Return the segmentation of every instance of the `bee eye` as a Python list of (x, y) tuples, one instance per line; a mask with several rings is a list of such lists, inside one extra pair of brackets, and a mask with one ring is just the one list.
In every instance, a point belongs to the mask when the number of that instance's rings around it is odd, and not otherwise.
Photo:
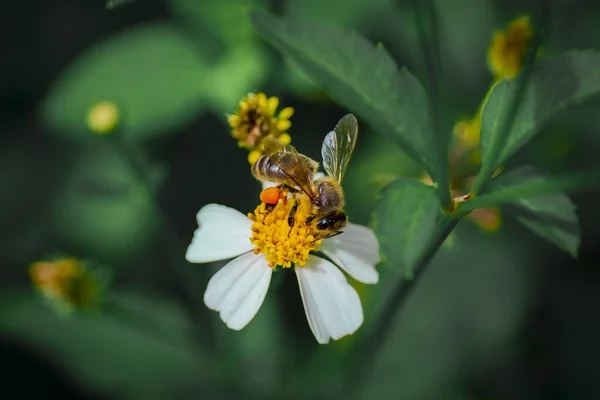
[(330, 225), (330, 221), (326, 218), (323, 218), (317, 222), (316, 227), (317, 229), (322, 230), (328, 229)]
[(319, 207), (323, 204), (322, 203), (320, 199), (316, 199), (316, 198), (313, 200), (313, 204), (318, 207)]

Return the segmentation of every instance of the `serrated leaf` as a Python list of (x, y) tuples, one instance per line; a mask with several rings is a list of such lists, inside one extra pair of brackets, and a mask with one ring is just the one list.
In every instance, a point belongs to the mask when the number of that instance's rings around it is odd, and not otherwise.
[[(480, 198), (488, 198), (487, 203), (492, 199), (497, 199), (496, 205), (503, 203), (514, 206), (517, 220), (533, 232), (546, 239), (571, 255), (576, 257), (580, 241), (581, 232), (574, 204), (561, 189), (548, 183), (552, 183), (552, 178), (532, 167), (526, 166), (506, 174), (501, 175), (493, 180), (489, 191)], [(536, 191), (529, 188), (547, 188), (551, 191)], [(472, 201), (476, 204), (477, 198)], [(564, 183), (570, 183), (566, 179)]]
[(202, 111), (204, 103), (206, 64), (199, 49), (175, 27), (167, 24), (151, 24), (129, 30), (101, 41), (91, 47), (76, 59), (55, 83), (43, 101), (42, 112), (44, 120), (52, 132), (73, 139), (85, 139), (90, 134), (86, 124), (86, 112), (98, 101), (108, 100), (116, 104), (120, 112), (118, 126), (121, 133), (131, 140), (145, 139), (175, 131), (177, 127), (185, 123)]
[(436, 164), (435, 149), (436, 145), (430, 123), (427, 95), (421, 83), (405, 69), (399, 69), (387, 51), (381, 46), (374, 46), (357, 33), (350, 33), (335, 27), (311, 23), (293, 19), (283, 19), (272, 16), (265, 12), (253, 12), (252, 17), (255, 25), (266, 40), (270, 42), (285, 56), (293, 60), (296, 65), (300, 66), (313, 82), (323, 88), (332, 99), (368, 121), (383, 133), (389, 135), (408, 154), (416, 161), (424, 165), (437, 180), (439, 176), (439, 169)]
[(288, 0), (286, 6), (286, 15), (300, 19), (308, 20), (325, 23), (329, 25), (350, 27), (359, 25), (362, 21), (374, 23), (372, 20), (374, 12), (383, 8), (392, 9), (390, 0), (378, 0), (370, 2), (366, 2), (359, 0), (335, 1), (324, 2), (319, 0)]
[(484, 194), (457, 204), (455, 211), (459, 214), (464, 214), (479, 208), (498, 206), (522, 198), (530, 198), (563, 192), (567, 193), (598, 190), (600, 186), (600, 169), (574, 172), (557, 176), (549, 176), (540, 172), (533, 167), (525, 166), (510, 172), (504, 173), (492, 180), (488, 189)]
[(577, 257), (581, 235), (581, 231), (575, 210), (575, 206), (567, 196), (563, 193), (556, 194), (530, 199), (522, 199), (521, 201), (515, 202), (520, 209), (516, 216), (517, 220), (533, 232), (546, 239), (568, 253), (573, 257)]
[(434, 229), (440, 212), (440, 205), (435, 189), (417, 180), (401, 178), (388, 185), (382, 192), (374, 217), (374, 229), (380, 242), (381, 251), (386, 264), (403, 271), (405, 275), (410, 276)]
[[(576, 257), (579, 248), (581, 232), (575, 206), (565, 193), (557, 192), (533, 197), (519, 197), (510, 203), (515, 206), (517, 212), (516, 219), (533, 232), (546, 239), (561, 249)], [(544, 179), (548, 179), (547, 175), (533, 167), (525, 166), (504, 177), (495, 183), (495, 187), (508, 186), (512, 184), (523, 184), (524, 182)]]
[(592, 50), (570, 52), (543, 61), (533, 68), (520, 100), (519, 106), (505, 140), (500, 136), (504, 134), (504, 121), (511, 106), (517, 99), (520, 80), (527, 78), (523, 74), (515, 80), (503, 80), (495, 85), (486, 100), (482, 113), (482, 130), (481, 134), (482, 156), (482, 164), (493, 163), (488, 169), (493, 170), (504, 162), (533, 137), (555, 113), (574, 103), (583, 101), (600, 92), (600, 53)]

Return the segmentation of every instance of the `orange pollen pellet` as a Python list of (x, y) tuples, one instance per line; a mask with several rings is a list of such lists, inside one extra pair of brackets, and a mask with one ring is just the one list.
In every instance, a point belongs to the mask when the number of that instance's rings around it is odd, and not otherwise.
[(260, 194), (260, 201), (266, 204), (277, 204), (280, 198), (281, 193), (278, 187), (268, 187), (263, 190)]

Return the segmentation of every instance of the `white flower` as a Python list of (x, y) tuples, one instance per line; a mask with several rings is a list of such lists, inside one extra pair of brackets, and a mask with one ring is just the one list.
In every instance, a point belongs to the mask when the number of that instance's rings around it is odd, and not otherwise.
[[(289, 245), (280, 238), (291, 235), (280, 236), (275, 247), (263, 238), (281, 228), (284, 224), (274, 223), (269, 227), (266, 219), (261, 219), (264, 232), (257, 234), (252, 228), (258, 218), (264, 218), (260, 205), (255, 212), (256, 217), (252, 219), (234, 209), (216, 204), (208, 204), (197, 213), (198, 228), (187, 250), (186, 259), (191, 262), (204, 263), (236, 257), (218, 271), (209, 281), (204, 297), (205, 304), (211, 309), (219, 312), (221, 318), (230, 329), (241, 330), (253, 319), (263, 302), (271, 280), (273, 261), (274, 251), (282, 251), (287, 258), (290, 250), (296, 249), (304, 243), (313, 247), (294, 254), (302, 261), (293, 261), (301, 295), (310, 327), (319, 343), (324, 344), (355, 332), (363, 323), (363, 312), (359, 296), (338, 267), (360, 282), (371, 284), (378, 283), (378, 274), (374, 267), (380, 261), (378, 241), (371, 229), (350, 223), (340, 235), (315, 243), (312, 236), (307, 238), (298, 236)], [(268, 214), (269, 221), (284, 216), (287, 222), (287, 210), (278, 211), (279, 204), (275, 211)], [(336, 264), (312, 254), (315, 246)], [(293, 235), (306, 235), (306, 228), (295, 228)], [(301, 205), (297, 215), (303, 213)], [(283, 249), (287, 245), (296, 246)], [(254, 244), (250, 238), (256, 239)]]

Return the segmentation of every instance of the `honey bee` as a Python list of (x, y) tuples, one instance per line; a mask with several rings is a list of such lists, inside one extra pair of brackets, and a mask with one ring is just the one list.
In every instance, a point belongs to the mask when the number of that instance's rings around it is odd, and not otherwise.
[[(312, 214), (303, 222), (307, 225), (315, 222), (316, 229), (323, 232), (322, 239), (338, 235), (347, 224), (348, 217), (343, 210), (345, 203), (344, 193), (341, 184), (356, 144), (358, 129), (358, 123), (354, 115), (348, 114), (341, 119), (332, 131), (327, 134), (324, 140), (321, 151), (324, 169), (327, 175), (315, 180), (314, 176), (320, 164), (310, 158), (297, 152), (293, 146), (289, 145), (283, 146), (275, 140), (265, 140), (264, 144), (267, 152), (256, 161), (252, 168), (253, 175), (260, 181), (276, 182), (282, 193), (302, 194), (308, 196), (313, 206)], [(291, 229), (294, 224), (298, 202), (296, 201), (290, 212), (288, 223)]]

